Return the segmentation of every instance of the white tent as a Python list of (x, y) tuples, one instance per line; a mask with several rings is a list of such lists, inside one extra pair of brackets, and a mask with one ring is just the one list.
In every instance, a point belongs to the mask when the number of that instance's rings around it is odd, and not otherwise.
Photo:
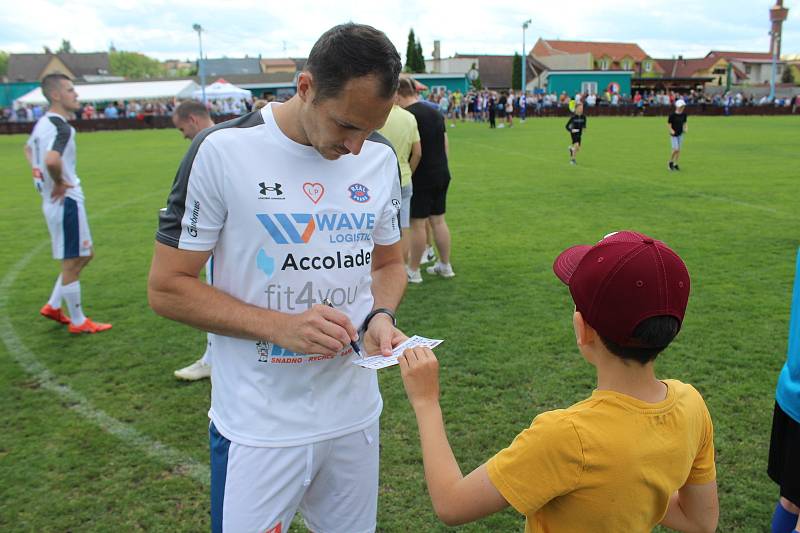
[[(221, 78), (216, 81), (205, 88), (205, 96), (207, 100), (221, 99), (252, 100), (252, 95), (251, 91), (240, 88)], [(202, 98), (202, 89), (196, 89), (193, 94), (194, 98), (198, 100)]]
[[(105, 83), (97, 84), (76, 85), (79, 102), (96, 102), (157, 99), (189, 99), (199, 87), (193, 80), (185, 80), (141, 82)], [(37, 88), (15, 100), (16, 104), (46, 104), (46, 100), (42, 93), (41, 88)]]

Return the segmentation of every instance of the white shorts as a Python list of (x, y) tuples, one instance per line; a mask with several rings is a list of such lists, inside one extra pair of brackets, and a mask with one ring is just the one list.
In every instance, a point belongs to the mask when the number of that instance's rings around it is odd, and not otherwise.
[(413, 190), (413, 185), (410, 184), (401, 188), (401, 199), (400, 222), (401, 228), (410, 228), (410, 207)]
[(42, 207), (43, 212), (51, 238), (53, 258), (59, 260), (89, 256), (92, 252), (92, 239), (83, 202), (67, 197), (63, 201), (54, 203), (47, 201), (43, 202)]
[(211, 509), (212, 533), (233, 532), (287, 533), (295, 513), (299, 509), (308, 528), (316, 533), (373, 533), (376, 528), (379, 450), (379, 421), (369, 428), (334, 439), (293, 447), (251, 447), (231, 442), (219, 433), (212, 422), (209, 429), (211, 460)]
[(682, 144), (683, 134), (676, 136), (671, 136), (671, 144), (672, 150), (680, 150)]

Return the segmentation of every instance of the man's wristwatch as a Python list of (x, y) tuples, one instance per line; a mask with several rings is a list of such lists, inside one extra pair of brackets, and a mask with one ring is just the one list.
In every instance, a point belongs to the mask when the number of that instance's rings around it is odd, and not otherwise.
[(387, 315), (391, 318), (393, 326), (396, 326), (397, 323), (395, 315), (393, 311), (387, 308), (378, 308), (373, 310), (368, 314), (363, 323), (361, 330), (365, 333), (367, 331), (370, 321), (377, 315), (382, 313)]

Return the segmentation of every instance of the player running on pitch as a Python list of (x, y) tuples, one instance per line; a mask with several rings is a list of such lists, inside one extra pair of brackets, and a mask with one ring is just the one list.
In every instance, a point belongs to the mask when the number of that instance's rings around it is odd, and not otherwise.
[(570, 132), (571, 136), (572, 144), (568, 147), (570, 155), (570, 164), (576, 165), (576, 157), (581, 145), (581, 136), (583, 131), (587, 126), (587, 117), (583, 113), (583, 104), (577, 104), (574, 112), (571, 116), (566, 125), (566, 129)]
[(683, 136), (688, 130), (687, 117), (684, 112), (685, 102), (683, 99), (678, 99), (675, 103), (675, 111), (668, 116), (668, 126), (671, 136), (671, 142), (672, 150), (670, 159), (668, 164), (669, 170), (680, 171), (678, 163)]

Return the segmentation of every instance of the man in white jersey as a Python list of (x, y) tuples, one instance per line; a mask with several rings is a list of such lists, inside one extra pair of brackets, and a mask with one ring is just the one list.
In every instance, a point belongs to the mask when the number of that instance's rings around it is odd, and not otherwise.
[[(401, 200), (398, 160), (390, 144), (373, 132), (383, 126), (391, 109), (401, 67), (399, 55), (385, 34), (371, 27), (350, 23), (332, 28), (317, 41), (297, 82), (297, 94), (285, 104), (272, 103), (260, 110), (201, 132), (194, 140), (176, 176), (165, 215), (161, 217), (149, 283), (149, 300), (155, 312), (213, 333), (212, 393), (210, 415), (212, 531), (287, 531), (298, 507), (312, 531), (358, 533), (376, 530), (379, 418), (382, 406), (375, 372), (355, 365), (350, 342), (358, 342), (365, 353), (386, 355), (406, 337), (395, 326), (394, 314), (406, 286), (398, 217)], [(213, 249), (214, 261), (213, 287), (196, 278)], [(329, 298), (333, 308), (320, 303)]]
[[(207, 109), (200, 101), (188, 100), (181, 103), (175, 108), (172, 118), (173, 125), (189, 140), (193, 140), (201, 131), (214, 126), (214, 122), (211, 118)], [(179, 380), (194, 381), (209, 378), (211, 374), (211, 334), (207, 334), (207, 342), (206, 349), (202, 356), (190, 365), (174, 371), (174, 376)], [(210, 258), (205, 267), (206, 280), (208, 284), (212, 284), (213, 258)]]
[[(62, 268), (48, 302), (39, 311), (45, 317), (68, 326), (69, 333), (96, 333), (110, 329), (112, 325), (93, 321), (84, 315), (81, 304), (80, 273), (93, 257), (92, 239), (84, 206), (84, 197), (76, 171), (76, 155), (75, 130), (66, 121), (80, 107), (77, 94), (71, 80), (63, 74), (50, 74), (43, 78), (41, 88), (50, 105), (49, 111), (38, 120), (25, 146), (25, 154), (33, 170), (35, 184), (42, 197), (42, 208), (51, 238), (53, 258), (62, 261)], [(70, 317), (66, 316), (61, 309), (61, 298), (67, 301)]]

